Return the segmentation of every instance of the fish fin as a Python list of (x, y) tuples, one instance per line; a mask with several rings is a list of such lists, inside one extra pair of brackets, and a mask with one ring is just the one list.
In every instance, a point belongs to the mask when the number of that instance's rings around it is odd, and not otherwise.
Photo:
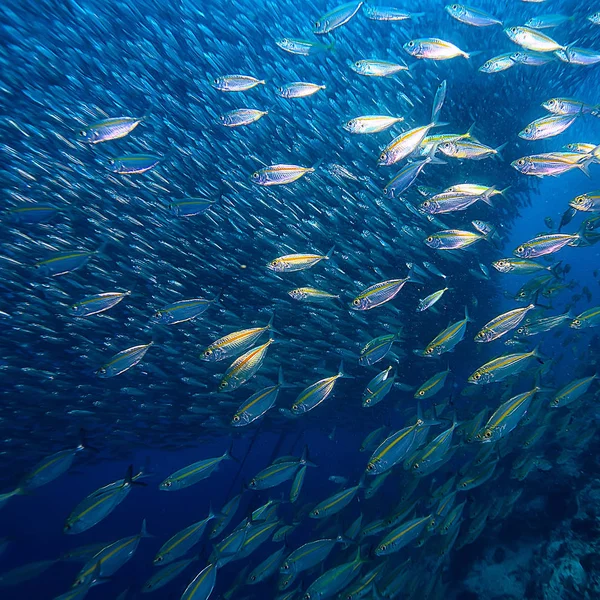
[(335, 250), (335, 245), (333, 245), (328, 251), (325, 256), (326, 259), (329, 260), (333, 254)]
[(576, 164), (577, 167), (589, 178), (591, 178), (591, 175), (589, 171), (589, 165), (595, 160), (596, 156), (592, 155), (592, 156), (581, 162)]
[(81, 449), (82, 450), (84, 449), (89, 450), (95, 453), (99, 453), (99, 449), (96, 448), (88, 443), (86, 432), (84, 428), (80, 428), (79, 433), (80, 443), (77, 450)]
[(506, 146), (507, 146), (508, 142), (506, 142), (494, 149), (495, 153), (495, 156), (500, 160), (504, 160), (503, 155), (502, 157), (502, 152)]
[(488, 206), (493, 207), (493, 203), (491, 197), (495, 190), (496, 192), (496, 188), (497, 187), (493, 186), (489, 188), (488, 188), (484, 193), (480, 195), (480, 199), (488, 205)]
[(317, 465), (311, 461), (310, 460), (309, 454), (308, 445), (305, 445), (303, 449), (302, 455), (301, 455), (299, 463), (300, 464), (312, 467), (316, 467), (319, 465)]
[(341, 378), (354, 378), (354, 376), (350, 375), (349, 375), (344, 371), (344, 367), (343, 358), (340, 362), (338, 369), (338, 374), (337, 376)]
[(232, 460), (238, 463), (242, 462), (238, 459), (238, 458), (234, 456), (232, 452), (233, 450), (233, 440), (232, 440), (229, 447), (226, 451), (222, 457), (223, 460)]
[(556, 263), (548, 268), (548, 269), (557, 279), (561, 279), (561, 275), (560, 267), (562, 263), (562, 259)]
[(317, 170), (321, 165), (324, 162), (324, 158), (321, 158), (311, 167), (312, 171), (313, 172)]
[(143, 519), (143, 520), (140, 533), (140, 537), (145, 538), (151, 538), (156, 537), (151, 534), (148, 533), (146, 525), (146, 519)]
[(507, 186), (507, 187), (499, 191), (498, 193), (504, 197), (505, 197), (506, 192), (511, 189), (512, 186)]
[(465, 314), (465, 320), (468, 322), (473, 322), (473, 320), (470, 316), (469, 314), (467, 305), (466, 304), (464, 308)]

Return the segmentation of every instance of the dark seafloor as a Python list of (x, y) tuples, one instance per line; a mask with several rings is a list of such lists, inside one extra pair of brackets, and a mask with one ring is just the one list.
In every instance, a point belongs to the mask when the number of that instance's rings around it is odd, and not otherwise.
[[(443, 2), (348, 3), (339, 10), (329, 2), (5, 0), (0, 7), (0, 488), (0, 600), (60, 598), (261, 598), (559, 599), (600, 598), (600, 471), (597, 419), (599, 354), (600, 199), (600, 77), (600, 4), (554, 0), (534, 2), (480, 0), (467, 14)], [(424, 136), (447, 135), (435, 142), (402, 140), (409, 152), (390, 166), (377, 165), (381, 150), (404, 132), (436, 123)], [(170, 562), (154, 560), (171, 536), (214, 513), (214, 519), (196, 530), (197, 542)], [(223, 361), (204, 360), (206, 348), (227, 334), (268, 325), (245, 346), (231, 346)], [(414, 58), (409, 42), (425, 38), (446, 39), (461, 50), (453, 59)], [(305, 544), (332, 539), (329, 550), (290, 579), (289, 556)], [(347, 121), (370, 114), (404, 118), (380, 133), (353, 134)], [(476, 370), (496, 357), (533, 351), (515, 367), (488, 370), (498, 382), (475, 383)], [(504, 273), (493, 265), (522, 247), (534, 253), (524, 274)], [(234, 419), (251, 395), (268, 389), (268, 403), (242, 428)], [(436, 213), (436, 194), (467, 182), (482, 188), (441, 199), (460, 207)], [(384, 78), (356, 72), (375, 59), (393, 63), (400, 71)], [(284, 99), (280, 88), (297, 81), (318, 84), (311, 96)], [(184, 490), (164, 483), (189, 464), (221, 456), (225, 458), (182, 475)], [(518, 160), (544, 153), (542, 178), (522, 173)], [(534, 141), (520, 134), (531, 122), (558, 115)], [(84, 315), (105, 293), (121, 293), (110, 310)], [(242, 108), (266, 111), (248, 125), (231, 126)], [(249, 84), (230, 75), (254, 76), (261, 82), (246, 91), (221, 91), (217, 87)], [(564, 116), (541, 106), (552, 98), (570, 99)], [(103, 120), (124, 116), (132, 130), (122, 136)], [(152, 342), (138, 362), (116, 353)], [(416, 181), (391, 178), (424, 160)], [(418, 312), (419, 301), (448, 287), (434, 306)], [(289, 51), (289, 40), (309, 40), (307, 56)], [(489, 323), (500, 314), (530, 306), (516, 320)], [(296, 165), (286, 184), (270, 165)], [(233, 373), (234, 359), (270, 343)], [(485, 62), (503, 54), (502, 72), (488, 73)], [(555, 236), (560, 231), (571, 239), (553, 238), (540, 251), (536, 235)], [(523, 26), (529, 37), (512, 42), (510, 28)], [(530, 391), (511, 413), (497, 408)], [(586, 194), (593, 200), (585, 211), (573, 201)], [(455, 48), (434, 42), (438, 58)], [(227, 527), (213, 537), (213, 527), (228, 517)], [(494, 339), (487, 343), (474, 340), (480, 330)], [(290, 290), (312, 288), (308, 300)], [(165, 587), (147, 584), (157, 573)]]

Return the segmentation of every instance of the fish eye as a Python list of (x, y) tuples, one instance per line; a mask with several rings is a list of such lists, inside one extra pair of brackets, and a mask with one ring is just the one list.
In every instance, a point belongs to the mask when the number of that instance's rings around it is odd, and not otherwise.
[(367, 405), (371, 404), (371, 400), (372, 399), (368, 398), (365, 400), (365, 404)]
[(517, 252), (519, 253), (523, 253), (525, 250), (524, 246), (520, 246), (517, 248)]
[(360, 67), (361, 66), (361, 62), (360, 61), (356, 61), (355, 64), (356, 67)]
[(204, 356), (206, 356), (207, 357), (212, 355), (213, 351), (210, 349), (206, 349), (204, 352)]
[(167, 488), (172, 486), (172, 482), (168, 480), (166, 481), (165, 481), (163, 485), (165, 486), (163, 487), (167, 487)]
[(419, 468), (420, 467), (419, 463), (414, 463), (413, 465), (413, 469), (415, 470)]
[(257, 171), (253, 173), (251, 177), (254, 179), (258, 179), (259, 177), (260, 176), (258, 171)]
[(379, 546), (379, 550), (383, 552), (384, 551), (387, 549), (387, 546), (383, 544)]
[(320, 512), (318, 509), (315, 509), (313, 512), (314, 515), (317, 516), (321, 513)]
[(510, 30), (513, 33), (517, 33), (518, 29), (515, 27), (511, 27)]
[(99, 368), (97, 372), (99, 375), (103, 375), (107, 373), (106, 368), (102, 367), (100, 368)]
[(153, 316), (156, 318), (160, 318), (162, 315), (162, 311), (159, 310), (155, 312)]
[(219, 384), (219, 389), (225, 389), (223, 388), (227, 387), (227, 382), (223, 381)]
[(532, 128), (528, 126), (529, 127), (526, 127), (524, 131), (526, 132), (524, 133), (530, 133), (532, 132)]
[(356, 306), (360, 305), (360, 300), (357, 298), (355, 298), (352, 302), (353, 305)]
[(236, 415), (233, 416), (232, 421), (236, 423), (240, 421), (240, 416), (236, 414)]
[(386, 158), (386, 154), (384, 151), (382, 154), (381, 152), (379, 159), (380, 157), (380, 161), (384, 161)]
[(86, 137), (87, 133), (85, 130), (81, 130), (79, 133), (80, 136), (82, 137)]
[(425, 354), (431, 354), (433, 352), (433, 348), (431, 347), (430, 347), (425, 350)]
[(373, 463), (369, 463), (367, 466), (367, 471), (371, 471), (375, 468), (374, 467)]
[(467, 482), (463, 482), (459, 485), (461, 485), (461, 487), (466, 488), (467, 486)]
[(219, 79), (218, 78), (214, 78), (216, 79), (213, 79), (213, 84), (216, 85), (219, 83)]
[(110, 165), (114, 165), (115, 164), (115, 160), (114, 158), (110, 158), (108, 161), (108, 162)]
[(287, 562), (283, 564), (281, 568), (282, 570), (286, 570), (286, 571), (290, 569), (289, 562), (288, 564)]
[(433, 242), (434, 239), (433, 236), (430, 236), (425, 240), (430, 243)]
[(522, 334), (525, 332), (525, 328), (523, 327), (521, 327), (517, 329), (517, 333)]
[(256, 579), (256, 575), (253, 575), (250, 577), (251, 581), (255, 581)]
[(578, 319), (574, 319), (572, 322), (573, 325), (579, 326), (581, 323), (582, 322)]
[(424, 390), (419, 390), (418, 394), (419, 396), (423, 396), (425, 394)]
[(159, 563), (163, 561), (163, 557), (161, 556), (157, 556), (154, 561), (155, 563)]
[(458, 10), (459, 6), (455, 4), (450, 7), (454, 10)]
[(475, 380), (479, 380), (481, 378), (481, 374), (479, 373), (475, 373), (473, 376), (473, 377)]
[(525, 164), (525, 160), (522, 158), (517, 161), (518, 166), (519, 165), (523, 165)]
[(290, 43), (288, 42), (290, 41), (286, 38), (283, 38), (281, 41), (281, 43), (286, 44)]
[(525, 291), (521, 291), (519, 294), (520, 297), (526, 297), (526, 293)]
[(575, 203), (581, 203), (583, 202), (583, 198), (581, 195), (580, 197), (576, 197), (574, 200)]
[(408, 44), (409, 47), (413, 47), (415, 45), (414, 41), (410, 41)]
[(256, 479), (252, 479), (250, 482), (249, 486), (251, 487), (255, 487), (257, 484), (257, 483)]
[(492, 432), (488, 430), (484, 433), (484, 437), (488, 439), (492, 436)]
[(296, 404), (292, 405), (291, 409), (292, 411), (296, 411), (298, 410), (298, 406), (299, 405)]

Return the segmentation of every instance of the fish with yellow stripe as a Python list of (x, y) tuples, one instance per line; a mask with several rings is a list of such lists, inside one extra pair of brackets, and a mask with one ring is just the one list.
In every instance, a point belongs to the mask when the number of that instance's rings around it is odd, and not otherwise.
[(529, 311), (535, 308), (535, 304), (531, 304), (525, 307), (512, 310), (502, 314), (489, 321), (475, 336), (474, 340), (477, 342), (490, 342), (501, 337), (513, 329), (517, 328)]
[(267, 268), (272, 271), (279, 273), (288, 272), (293, 272), (307, 269), (312, 267), (323, 260), (329, 260), (333, 254), (335, 247), (334, 245), (325, 255), (315, 254), (292, 254), (286, 255), (276, 258), (269, 263), (268, 262)]
[(273, 329), (274, 314), (272, 314), (268, 323), (264, 326), (245, 329), (230, 333), (209, 344), (200, 354), (200, 358), (205, 361), (216, 362), (229, 358), (251, 347), (260, 337), (265, 332)]
[(242, 403), (233, 416), (230, 424), (235, 427), (239, 427), (248, 425), (256, 420), (266, 413), (275, 403), (280, 390), (285, 384), (281, 367), (279, 368), (278, 384), (270, 386), (260, 390), (251, 396), (246, 401)]
[(429, 343), (423, 351), (421, 355), (425, 357), (436, 357), (446, 352), (451, 352), (464, 337), (467, 325), (471, 320), (469, 316), (467, 307), (465, 305), (465, 318), (456, 322), (445, 329)]
[(531, 358), (535, 358), (541, 361), (538, 347), (530, 352), (504, 355), (492, 360), (480, 367), (468, 378), (468, 382), (475, 384), (484, 384), (502, 381), (508, 377), (522, 372), (528, 365)]
[(327, 399), (332, 392), (336, 382), (340, 378), (347, 377), (343, 370), (343, 360), (339, 366), (337, 374), (320, 380), (304, 389), (297, 397), (291, 408), (291, 412), (295, 415), (303, 414), (313, 409)]
[(252, 348), (238, 358), (232, 363), (223, 376), (218, 388), (218, 392), (229, 392), (238, 388), (256, 375), (265, 360), (268, 347), (275, 341), (271, 337), (267, 342), (259, 346)]

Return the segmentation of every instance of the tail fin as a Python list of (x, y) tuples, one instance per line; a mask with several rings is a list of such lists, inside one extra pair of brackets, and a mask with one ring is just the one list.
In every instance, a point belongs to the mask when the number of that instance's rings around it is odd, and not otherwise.
[(492, 186), (487, 189), (484, 193), (480, 195), (479, 199), (486, 203), (488, 205), (492, 207), (493, 207), (493, 203), (491, 199), (492, 196), (496, 190), (496, 186)]
[(90, 450), (95, 453), (99, 453), (99, 449), (96, 448), (88, 443), (86, 432), (84, 428), (80, 428), (79, 432), (80, 442), (79, 447), (78, 445), (77, 450), (81, 450), (85, 449)]
[(592, 156), (576, 164), (577, 167), (589, 178), (591, 178), (591, 175), (589, 171), (589, 165), (593, 162), (599, 157), (594, 154), (596, 151), (595, 149), (592, 153)]
[(504, 159), (502, 155), (502, 152), (506, 146), (507, 146), (508, 142), (506, 142), (494, 149), (494, 153), (497, 158), (501, 160), (505, 160)]
[(300, 464), (312, 467), (316, 467), (318, 466), (309, 459), (308, 447), (309, 446), (305, 445), (299, 462)]
[(146, 519), (143, 519), (141, 530), (139, 534), (141, 538), (150, 538), (154, 537), (153, 535), (148, 533), (146, 525)]
[(347, 374), (344, 370), (344, 363), (342, 358), (338, 367), (338, 372), (337, 377), (342, 378), (353, 378), (353, 376)]
[(240, 464), (240, 460), (234, 456), (232, 452), (233, 450), (233, 442), (232, 440), (229, 447), (226, 451), (222, 457), (222, 460), (232, 460)]
[(335, 249), (335, 245), (328, 250), (328, 251), (325, 256), (326, 259), (329, 260), (333, 254)]

